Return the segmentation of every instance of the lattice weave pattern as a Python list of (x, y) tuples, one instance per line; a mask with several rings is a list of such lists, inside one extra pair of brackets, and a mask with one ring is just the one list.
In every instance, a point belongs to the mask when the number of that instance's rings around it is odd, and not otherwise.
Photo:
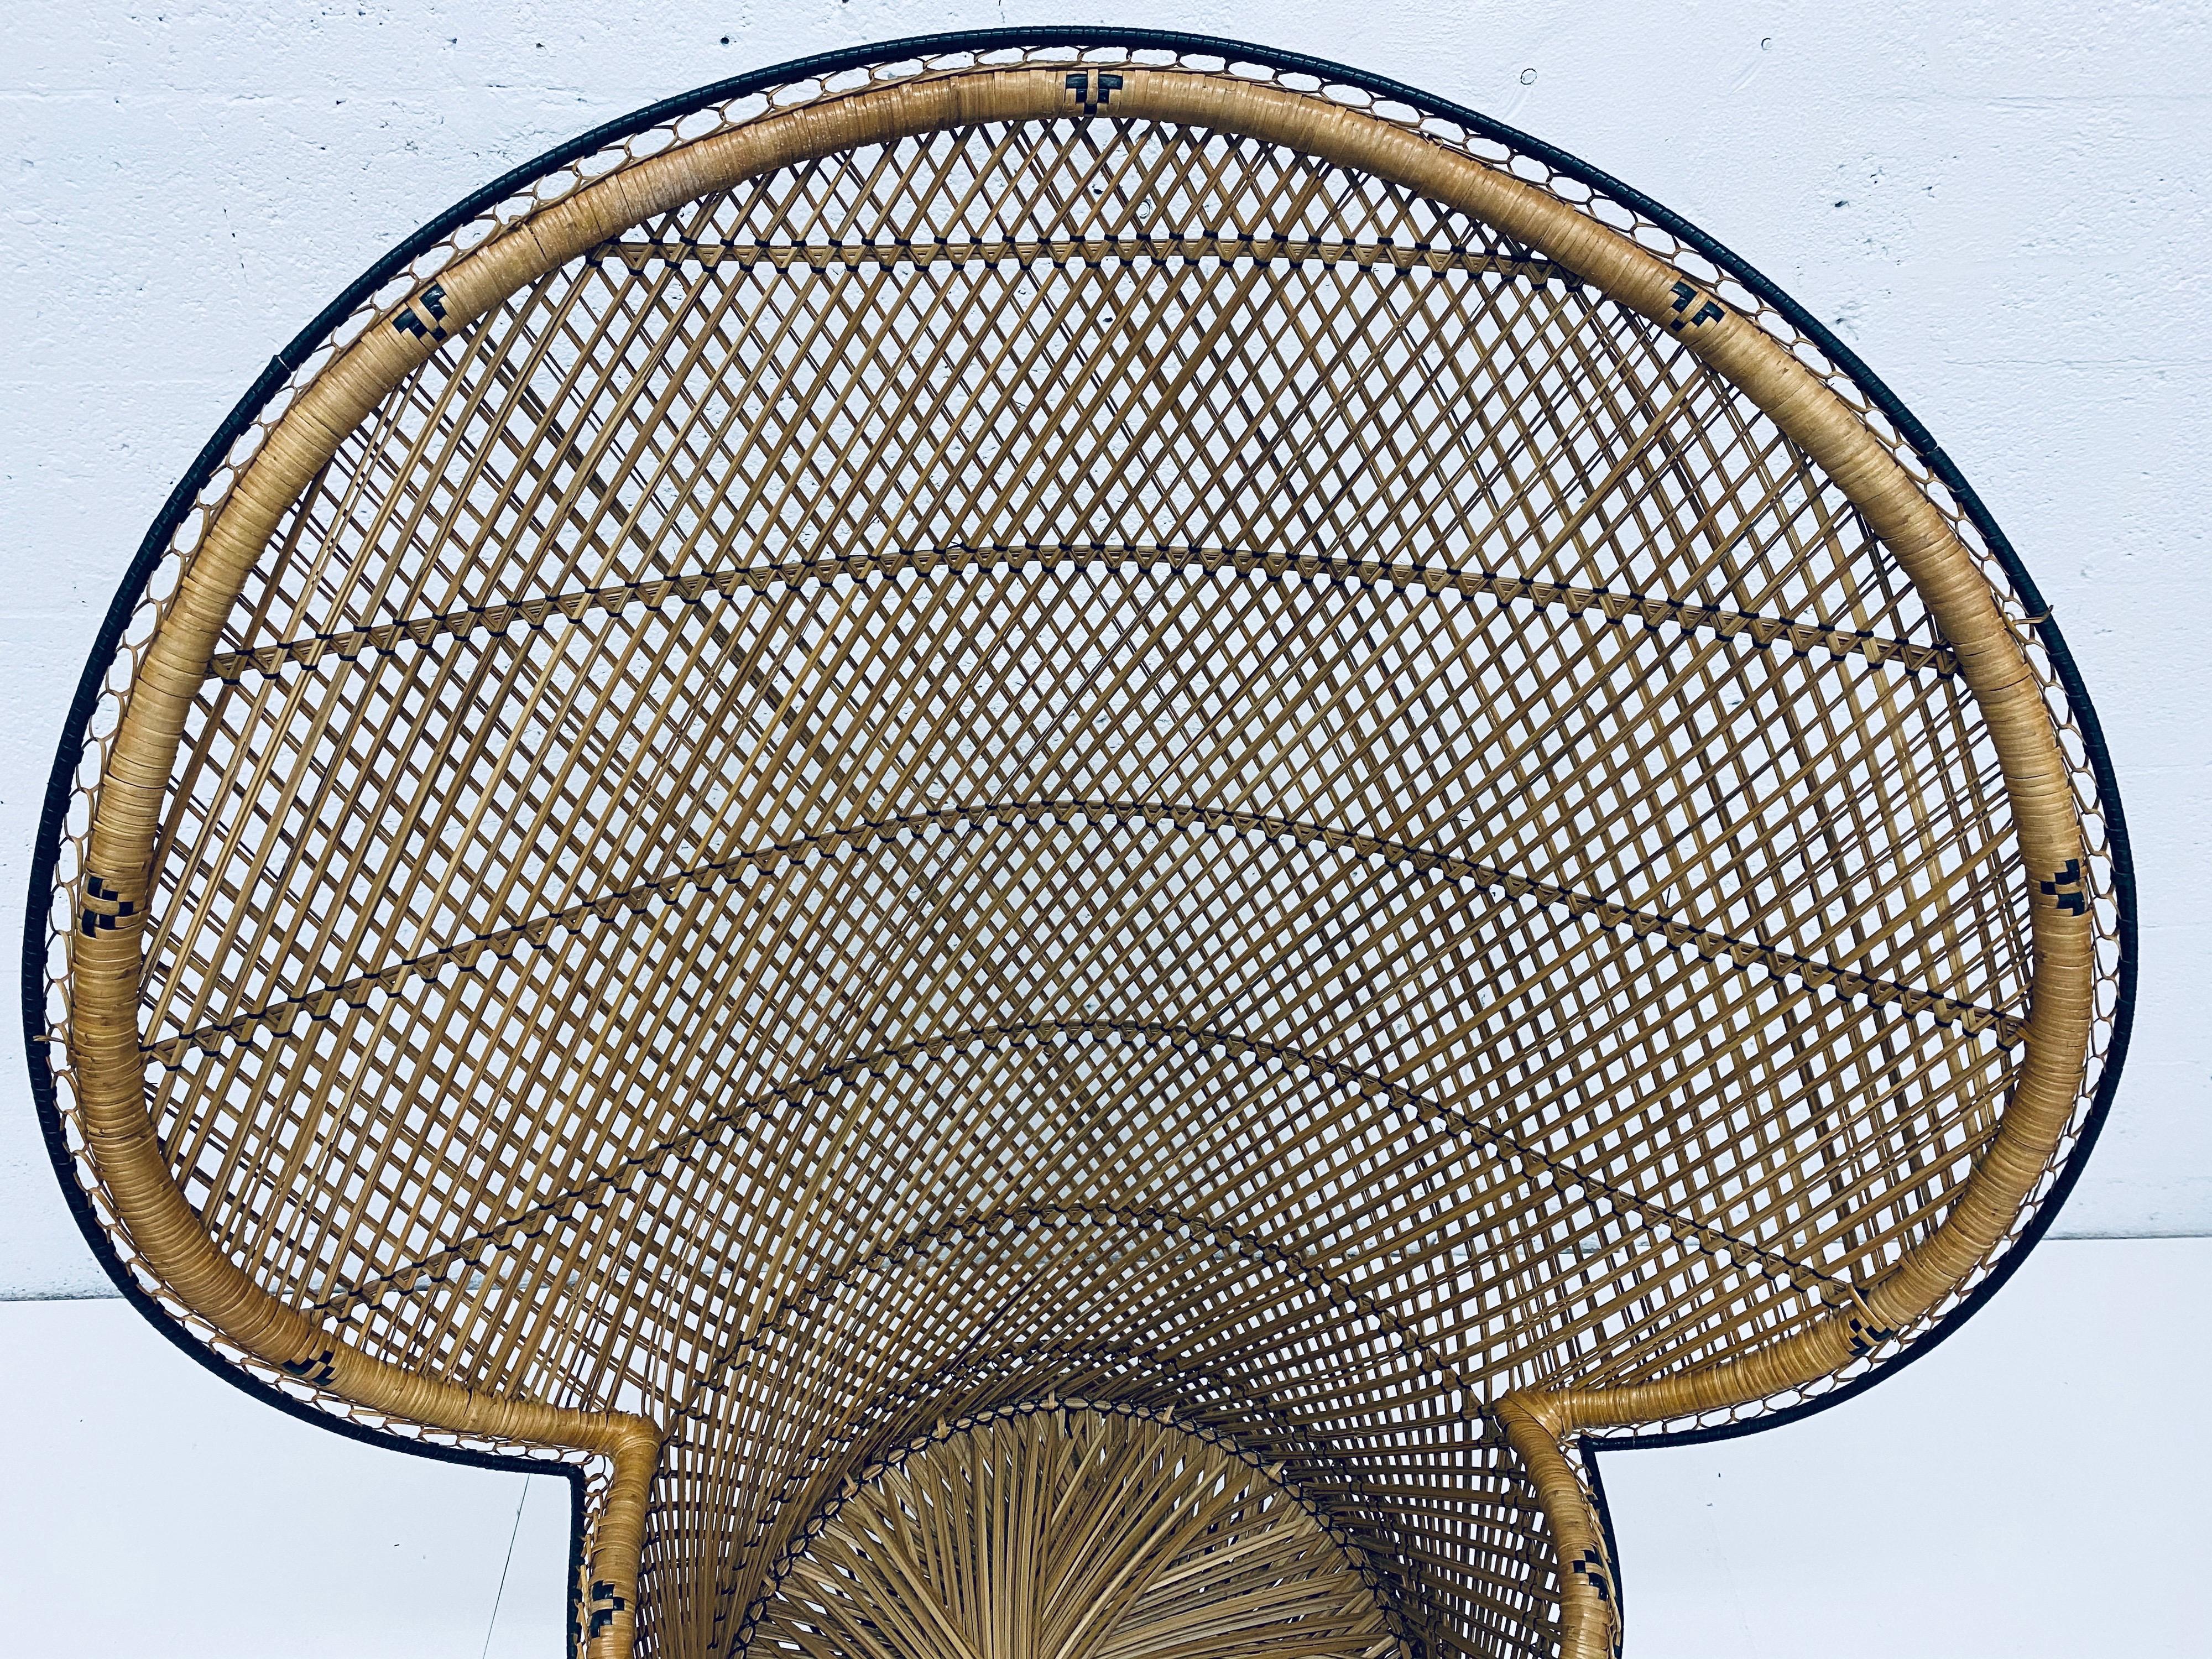
[(56, 866), (51, 1064), (85, 1181), (139, 1279), (241, 1365), (394, 1431), (599, 1461), (579, 1634), (597, 1653), (845, 1655), (1599, 1653), (1617, 1637), (1609, 1563), (1557, 1447), (1571, 1433), (1747, 1414), (1863, 1372), (1943, 1313), (2008, 1246), (2062, 1164), (2101, 1071), (2115, 969), (2112, 857), (2072, 716), (1997, 568), (1896, 433), (1723, 272), (1485, 138), (1279, 74), (1185, 56), (1036, 50), (871, 67), (690, 114), (475, 222), (332, 335), (202, 497), (120, 646)]

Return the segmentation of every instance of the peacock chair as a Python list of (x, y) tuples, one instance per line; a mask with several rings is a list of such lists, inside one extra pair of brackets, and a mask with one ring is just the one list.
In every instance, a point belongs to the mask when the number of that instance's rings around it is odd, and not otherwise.
[(270, 1401), (378, 1440), (574, 1480), (574, 1643), (585, 1654), (908, 1659), (1288, 1659), (1607, 1654), (1620, 1644), (1620, 1595), (1590, 1447), (1735, 1431), (1832, 1403), (1930, 1343), (1999, 1283), (2063, 1198), (2118, 1075), (2132, 958), (2126, 849), (2094, 719), (2045, 606), (1953, 466), (1890, 394), (1807, 314), (1713, 241), (1595, 171), (1480, 116), (1337, 65), (1188, 35), (1066, 31), (942, 36), (784, 65), (641, 112), (492, 185), (384, 259), (278, 356), (172, 498), (118, 595), (69, 721), (42, 830), (25, 975), (33, 1066), (64, 1181), (122, 1288), (177, 1340)]

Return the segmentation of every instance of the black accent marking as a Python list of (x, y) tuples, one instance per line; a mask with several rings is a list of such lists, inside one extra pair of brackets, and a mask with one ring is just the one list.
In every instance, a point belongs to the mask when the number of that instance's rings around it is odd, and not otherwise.
[[(1671, 284), (1673, 319), (1668, 322), (1668, 330), (1679, 335), (1686, 330), (1700, 327), (1707, 323), (1722, 319), (1727, 314), (1718, 302), (1686, 281), (1678, 280)], [(1693, 303), (1698, 307), (1694, 311), (1690, 310)]]
[(627, 1608), (628, 1603), (617, 1591), (616, 1587), (608, 1581), (595, 1579), (589, 1585), (589, 1599), (592, 1605), (588, 1630), (589, 1636), (595, 1637), (623, 1611)]
[(1609, 1571), (1599, 1549), (1593, 1546), (1571, 1561), (1570, 1571), (1589, 1583), (1601, 1600), (1609, 1604), (1613, 1602)]
[(1863, 1357), (1893, 1339), (1897, 1334), (1895, 1328), (1875, 1325), (1854, 1315), (1847, 1318), (1850, 1349), (1855, 1358)]
[(280, 1367), (283, 1371), (314, 1387), (325, 1387), (334, 1379), (335, 1372), (333, 1349), (325, 1348), (314, 1357), (300, 1361), (283, 1363)]
[(94, 872), (86, 872), (85, 892), (88, 902), (78, 908), (79, 930), (87, 937), (115, 930), (118, 919), (137, 914), (136, 902), (121, 897), (120, 890)]
[(1087, 71), (1071, 73), (1066, 78), (1064, 84), (1085, 114), (1097, 116), (1107, 105), (1113, 92), (1121, 89), (1125, 82), (1119, 74), (1102, 70), (1097, 75), (1095, 95), (1091, 74)]
[(1616, 1651), (1620, 1628), (1625, 1620), (1626, 1594), (1619, 1565), (1620, 1554), (1613, 1517), (1596, 1452), (1602, 1443), (1585, 1434), (1577, 1443), (1593, 1506), (1599, 1522), (1604, 1558), (1612, 1564), (1612, 1589), (1617, 1633)]
[(2043, 896), (2053, 898), (2058, 910), (2075, 915), (2086, 915), (2087, 908), (2087, 899), (2078, 860), (2069, 860), (2051, 878), (2039, 883), (2039, 890)]
[[(394, 318), (392, 325), (395, 331), (439, 342), (447, 339), (448, 333), (443, 324), (447, 316), (442, 286), (434, 283), (423, 291), (416, 301), (403, 307)], [(418, 302), (429, 314), (432, 320), (427, 324), (413, 307)]]

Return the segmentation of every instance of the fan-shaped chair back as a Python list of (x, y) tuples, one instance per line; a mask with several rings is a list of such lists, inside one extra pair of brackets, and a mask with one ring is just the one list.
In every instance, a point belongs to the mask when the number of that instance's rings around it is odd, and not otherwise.
[(89, 1218), (137, 1292), (246, 1380), (392, 1437), (574, 1464), (589, 1483), (575, 1620), (588, 1653), (976, 1658), (1606, 1653), (1617, 1641), (1617, 1589), (1579, 1440), (1747, 1422), (1871, 1375), (1966, 1303), (2034, 1227), (2110, 1080), (2124, 890), (2111, 787), (2055, 630), (1948, 464), (1838, 347), (1724, 252), (1616, 185), (1477, 117), (1329, 66), (1173, 36), (908, 42), (707, 91), (550, 159), (431, 227), (280, 358), (164, 519), (104, 635), (57, 774), (32, 939), (37, 1068)]

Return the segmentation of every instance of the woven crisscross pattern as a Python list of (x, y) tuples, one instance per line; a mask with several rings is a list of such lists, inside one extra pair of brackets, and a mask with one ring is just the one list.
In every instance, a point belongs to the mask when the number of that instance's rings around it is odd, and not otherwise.
[[(1510, 1391), (1661, 1385), (1853, 1318), (1856, 1367), (1899, 1344), (1864, 1299), (1937, 1231), (1995, 1136), (2031, 1037), (2031, 902), (2111, 912), (2087, 773), (2082, 862), (2024, 872), (2008, 780), (1958, 651), (1846, 490), (1681, 333), (1522, 240), (1410, 187), (1279, 143), (1116, 110), (979, 120), (836, 148), (646, 214), (464, 319), (420, 279), (375, 315), (425, 349), (282, 507), (192, 693), (143, 884), (64, 872), (72, 937), (143, 926), (138, 1036), (160, 1152), (210, 1239), (262, 1291), (373, 1360), (486, 1396), (643, 1416), (664, 1431), (637, 1601), (641, 1652), (726, 1653), (756, 1638), (855, 1481), (942, 1422), (1058, 1393), (1102, 1402), (1078, 1449), (1162, 1412), (1265, 1463), (1310, 1536), (1357, 1540), (1363, 1625), (1437, 1652), (1550, 1652), (1562, 1586), (1526, 1472), (1486, 1409)], [(990, 1419), (1014, 1461), (1076, 1455), (1051, 1414)]]

